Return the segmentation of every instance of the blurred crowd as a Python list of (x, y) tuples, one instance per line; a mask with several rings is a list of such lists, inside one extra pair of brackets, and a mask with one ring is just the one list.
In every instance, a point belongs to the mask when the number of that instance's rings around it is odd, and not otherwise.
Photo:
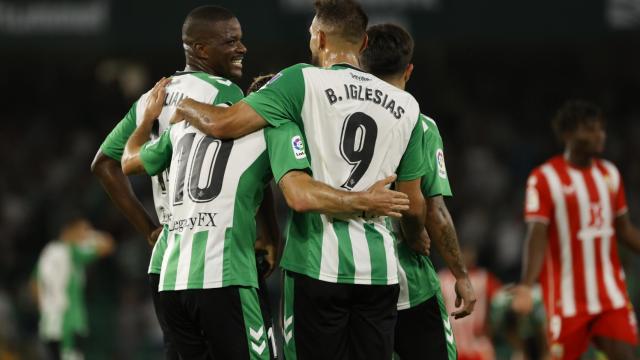
[[(146, 284), (146, 271), (150, 249), (112, 205), (88, 167), (103, 138), (142, 93), (160, 77), (181, 68), (182, 58), (168, 56), (161, 59), (72, 59), (65, 57), (42, 60), (26, 56), (3, 61), (0, 73), (7, 90), (3, 91), (0, 130), (0, 200), (0, 359), (37, 358), (40, 350), (37, 339), (37, 309), (26, 288), (40, 251), (58, 232), (62, 213), (80, 210), (97, 228), (111, 232), (117, 243), (115, 254), (89, 267), (87, 277), (87, 300), (91, 333), (86, 344), (89, 359), (155, 359), (161, 350), (161, 341)], [(627, 54), (622, 47), (600, 43), (569, 47), (558, 45), (520, 45), (506, 52), (511, 45), (500, 44), (484, 47), (443, 46), (436, 41), (417, 45), (415, 61), (416, 70), (408, 88), (421, 103), (422, 111), (437, 121), (444, 140), (446, 160), (454, 197), (447, 200), (462, 244), (478, 253), (478, 264), (491, 271), (502, 284), (515, 281), (519, 275), (524, 232), (522, 213), (525, 181), (529, 171), (559, 150), (548, 123), (555, 110), (566, 98), (582, 97), (602, 105), (608, 116), (606, 157), (615, 162), (623, 173), (632, 220), (640, 224), (640, 164), (635, 157), (640, 151), (640, 104), (634, 99), (640, 92), (637, 53)], [(304, 52), (277, 59), (267, 56), (269, 49), (258, 49), (247, 58), (246, 77), (239, 82), (244, 88), (252, 76), (273, 71), (289, 64), (308, 60)], [(623, 251), (630, 294), (636, 306), (640, 300), (640, 281), (634, 281), (640, 261)], [(132, 184), (149, 209), (153, 209), (148, 178), (132, 177)], [(279, 279), (274, 275), (269, 284), (276, 286)]]

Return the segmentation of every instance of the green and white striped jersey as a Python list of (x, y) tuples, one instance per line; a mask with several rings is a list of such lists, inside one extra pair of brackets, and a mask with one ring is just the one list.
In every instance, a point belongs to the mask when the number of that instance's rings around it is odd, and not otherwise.
[[(204, 72), (175, 72), (172, 82), (168, 89), (165, 106), (158, 119), (158, 127), (154, 129), (153, 137), (157, 138), (169, 125), (170, 117), (179, 101), (186, 97), (202, 102), (216, 105), (227, 104), (232, 104), (243, 98), (243, 92), (237, 85), (224, 78), (211, 75)], [(106, 155), (120, 162), (127, 140), (142, 120), (149, 92), (140, 97), (133, 105), (130, 110), (106, 138), (101, 146), (101, 151)], [(171, 214), (169, 210), (169, 203), (167, 198), (168, 170), (152, 177), (152, 189), (157, 216), (161, 224), (167, 224), (170, 220)], [(154, 246), (148, 272), (160, 274), (160, 266), (166, 245), (166, 232), (163, 232)]]
[(73, 245), (57, 240), (45, 246), (40, 255), (35, 272), (39, 296), (40, 312), (40, 320), (39, 329), (41, 337), (48, 340), (62, 341), (64, 345), (70, 342), (74, 335), (84, 335), (88, 332), (87, 313), (84, 299), (85, 265), (98, 258), (96, 248), (89, 239), (82, 245)]
[(146, 143), (140, 151), (140, 158), (148, 175), (155, 175), (170, 167), (168, 195), (171, 220), (167, 225), (168, 238), (167, 247), (162, 260), (159, 291), (191, 289), (216, 288), (233, 285), (258, 287), (254, 247), (256, 236), (255, 216), (262, 200), (265, 187), (273, 177), (278, 181), (290, 170), (307, 170), (309, 166), (299, 128), (292, 123), (282, 127), (264, 129), (235, 140), (221, 140), (205, 135), (184, 121), (170, 127), (157, 139)]
[[(429, 257), (418, 254), (412, 250), (400, 239), (398, 246), (399, 274), (400, 292), (398, 302), (398, 309), (401, 310), (413, 307), (427, 300), (440, 291), (440, 284), (438, 276)], [(425, 174), (420, 182), (424, 197), (445, 196), (451, 196), (452, 194), (448, 180), (444, 158), (443, 143), (437, 125), (433, 119), (421, 114), (420, 119), (424, 132), (424, 136)]]
[[(298, 64), (283, 70), (261, 89), (243, 100), (272, 125), (277, 127), (290, 122), (298, 124), (305, 135), (314, 178), (336, 188), (357, 191), (365, 190), (375, 182), (397, 172), (399, 180), (413, 180), (423, 176), (422, 125), (418, 122), (419, 106), (415, 99), (408, 93), (392, 86), (372, 75), (347, 65), (335, 65), (329, 68), (320, 68), (305, 64)], [(385, 218), (342, 221), (316, 213), (293, 213), (281, 264), (285, 269), (329, 282), (365, 284), (394, 284), (398, 282), (398, 276), (394, 234)]]

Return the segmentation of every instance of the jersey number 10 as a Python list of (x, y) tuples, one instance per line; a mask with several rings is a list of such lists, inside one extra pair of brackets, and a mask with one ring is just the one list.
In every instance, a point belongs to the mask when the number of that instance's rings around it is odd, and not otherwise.
[[(224, 175), (233, 144), (233, 140), (226, 140), (224, 141), (206, 136), (198, 140), (190, 166), (187, 187), (187, 193), (192, 201), (201, 203), (211, 201), (217, 197), (220, 193)], [(177, 174), (173, 204), (178, 206), (183, 202), (188, 161), (195, 138), (196, 133), (188, 133), (181, 138), (174, 152), (179, 156)], [(203, 163), (208, 150), (211, 145), (217, 146), (212, 158), (212, 162), (209, 166), (203, 167)], [(208, 185), (201, 189), (198, 184), (203, 170), (207, 172)]]

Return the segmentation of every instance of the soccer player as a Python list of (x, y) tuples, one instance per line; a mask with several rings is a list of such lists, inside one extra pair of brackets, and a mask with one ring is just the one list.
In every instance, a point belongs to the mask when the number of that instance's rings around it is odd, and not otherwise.
[(569, 101), (560, 108), (552, 122), (555, 133), (564, 146), (564, 153), (554, 157), (532, 171), (527, 182), (525, 216), (528, 226), (521, 284), (514, 289), (513, 308), (523, 314), (532, 310), (531, 287), (537, 280), (542, 284), (551, 356), (555, 359), (578, 359), (591, 342), (610, 359), (634, 359), (634, 347), (637, 343), (637, 330), (634, 312), (629, 299), (618, 254), (618, 238), (636, 252), (640, 252), (640, 231), (630, 222), (621, 174), (614, 164), (601, 158), (605, 143), (605, 118), (600, 108), (586, 101)]
[[(398, 245), (400, 292), (398, 303), (398, 318), (395, 330), (395, 351), (403, 360), (422, 359), (456, 359), (456, 351), (455, 342), (446, 308), (443, 299), (437, 274), (429, 257), (417, 254), (401, 240)], [(454, 226), (442, 196), (452, 196), (445, 165), (442, 139), (434, 120), (420, 113), (420, 120), (424, 133), (425, 176), (421, 179), (421, 188), (427, 203), (427, 211), (425, 225), (433, 243), (442, 255), (455, 278), (456, 293), (458, 297), (455, 304), (460, 307), (462, 299), (463, 308), (454, 312), (453, 316), (457, 319), (469, 315), (473, 310), (475, 298), (461, 254)], [(414, 42), (410, 34), (401, 27), (393, 24), (383, 24), (370, 27), (367, 31), (368, 45), (360, 57), (362, 65), (366, 70), (400, 89), (404, 89), (413, 71), (412, 59)]]
[[(236, 140), (221, 140), (204, 134), (186, 122), (174, 124), (157, 139), (148, 141), (155, 118), (175, 110), (175, 104), (165, 104), (166, 93), (180, 92), (181, 78), (162, 79), (151, 92), (142, 122), (127, 141), (122, 159), (123, 173), (128, 174), (145, 172), (153, 176), (171, 167), (169, 192), (171, 220), (167, 227), (168, 235), (167, 249), (163, 257), (160, 278), (160, 300), (171, 338), (181, 357), (190, 359), (210, 355), (220, 359), (270, 358), (270, 351), (266, 349), (267, 338), (256, 290), (258, 283), (253, 251), (256, 238), (255, 214), (272, 173), (277, 183), (286, 175), (306, 178), (305, 198), (313, 200), (318, 210), (335, 215), (353, 214), (362, 209), (384, 214), (409, 209), (407, 196), (384, 188), (396, 179), (393, 175), (375, 183), (369, 191), (353, 192), (335, 190), (312, 179), (308, 173), (309, 165), (302, 136), (297, 125), (292, 122), (252, 133)], [(165, 87), (170, 80), (178, 82)]]
[[(193, 10), (187, 15), (182, 28), (182, 36), (186, 65), (184, 71), (176, 73), (181, 83), (181, 91), (173, 93), (166, 99), (166, 103), (175, 103), (183, 97), (188, 96), (215, 104), (233, 103), (243, 97), (242, 90), (225, 78), (239, 78), (242, 74), (242, 60), (247, 50), (242, 41), (242, 33), (239, 21), (229, 10), (215, 6), (202, 6)], [(147, 241), (154, 246), (148, 271), (149, 281), (158, 318), (164, 334), (166, 359), (177, 359), (177, 354), (171, 346), (164, 321), (158, 308), (158, 291), (161, 262), (166, 246), (166, 232), (159, 237), (162, 229), (145, 210), (134, 193), (127, 178), (123, 175), (120, 163), (121, 157), (127, 140), (135, 128), (140, 124), (148, 95), (146, 93), (134, 104), (126, 115), (106, 138), (97, 153), (92, 165), (92, 171), (100, 180), (102, 185), (118, 208), (135, 228), (146, 237)], [(171, 216), (167, 197), (168, 177), (167, 171), (152, 177), (153, 196), (158, 218), (161, 224), (167, 224)], [(162, 133), (168, 125), (169, 119), (165, 116), (159, 116), (157, 124), (156, 135)]]
[(113, 239), (109, 234), (95, 230), (88, 221), (80, 217), (73, 217), (63, 225), (57, 239), (47, 244), (41, 253), (35, 271), (34, 288), (40, 312), (40, 336), (45, 341), (50, 359), (83, 358), (79, 343), (88, 333), (87, 314), (84, 298), (85, 267), (90, 263), (98, 258), (111, 254), (113, 250)]
[[(420, 190), (420, 179), (423, 175), (422, 124), (419, 120), (419, 106), (411, 95), (359, 69), (359, 54), (366, 46), (367, 15), (355, 1), (315, 1), (316, 15), (310, 27), (312, 60), (314, 65), (298, 64), (283, 70), (264, 87), (230, 108), (216, 108), (187, 99), (180, 102), (174, 120), (184, 119), (205, 133), (221, 138), (235, 138), (270, 125), (277, 127), (294, 122), (304, 129), (314, 178), (337, 188), (359, 191), (392, 174), (397, 173), (396, 189), (409, 195), (411, 208), (402, 212), (402, 228), (409, 246), (428, 254), (428, 237), (424, 228), (424, 198)], [(281, 265), (285, 270), (283, 319), (286, 355), (288, 359), (389, 359), (392, 355), (397, 296), (399, 291), (394, 236), (387, 218), (370, 216), (364, 210), (360, 217), (346, 221), (312, 212), (317, 205), (308, 199), (305, 181), (296, 173), (288, 173), (278, 182), (293, 213)]]

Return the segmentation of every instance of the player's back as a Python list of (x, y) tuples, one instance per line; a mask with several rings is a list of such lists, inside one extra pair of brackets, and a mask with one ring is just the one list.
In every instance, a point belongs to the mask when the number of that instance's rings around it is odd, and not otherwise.
[[(170, 169), (167, 191), (167, 200), (171, 218), (167, 225), (168, 236), (167, 248), (162, 260), (159, 290), (172, 290), (214, 288), (232, 285), (257, 286), (253, 246), (256, 236), (255, 215), (270, 173), (264, 130), (258, 131), (236, 140), (221, 140), (206, 135), (186, 122), (180, 122), (171, 126), (157, 139), (145, 145), (140, 155), (148, 173), (154, 174), (165, 169)], [(175, 77), (167, 88), (167, 99), (160, 115), (160, 120), (171, 118), (179, 101), (186, 97), (202, 102), (225, 106), (238, 100), (241, 93), (238, 87), (229, 81), (198, 72), (198, 76), (187, 74)]]
[(615, 218), (627, 210), (621, 177), (616, 167), (606, 160), (594, 159), (592, 165), (580, 168), (572, 165), (562, 156), (556, 156), (534, 170), (528, 180), (525, 210), (527, 220), (548, 223), (548, 254), (540, 279), (545, 295), (545, 304), (552, 314), (571, 316), (578, 314), (595, 314), (606, 310), (624, 307), (628, 301), (623, 271), (617, 253), (615, 226)]
[[(372, 75), (347, 65), (339, 64), (326, 69), (304, 64), (297, 64), (282, 71), (260, 90), (243, 100), (271, 124), (277, 126), (290, 121), (296, 122), (302, 130), (307, 142), (309, 157), (314, 178), (337, 188), (356, 191), (366, 190), (377, 181), (397, 172), (399, 180), (415, 180), (423, 175), (422, 128), (418, 122), (419, 106), (411, 95), (386, 83)], [(331, 282), (366, 284), (396, 284), (398, 280), (394, 235), (387, 218), (339, 220), (316, 213), (293, 213), (281, 265), (285, 269), (304, 274), (313, 278)], [(292, 148), (297, 149), (298, 144), (292, 138)]]
[[(185, 98), (189, 98), (205, 103), (218, 105), (235, 103), (243, 97), (242, 90), (229, 80), (198, 71), (178, 71), (172, 77), (172, 81), (166, 88), (167, 92), (163, 109), (154, 128), (152, 138), (156, 138), (168, 128), (170, 120), (179, 101)], [(152, 178), (152, 188), (157, 215), (162, 224), (166, 224), (170, 220), (169, 201), (167, 197), (167, 189), (169, 178), (167, 170)], [(141, 96), (136, 104), (135, 111), (136, 127), (141, 124), (150, 91)]]
[(419, 106), (413, 97), (408, 93), (388, 84), (372, 75), (346, 65), (336, 65), (328, 69), (309, 67), (303, 70), (305, 81), (305, 98), (301, 115), (309, 149), (314, 178), (333, 186), (356, 191), (365, 190), (375, 182), (396, 172), (419, 116)]

